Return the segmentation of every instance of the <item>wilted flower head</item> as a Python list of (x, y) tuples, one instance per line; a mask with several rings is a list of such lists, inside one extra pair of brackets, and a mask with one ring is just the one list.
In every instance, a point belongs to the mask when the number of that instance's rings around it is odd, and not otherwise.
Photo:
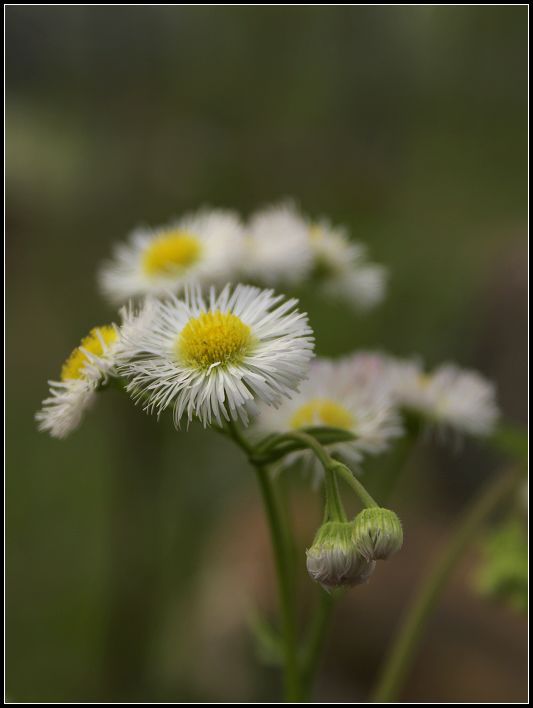
[(205, 426), (215, 421), (220, 425), (224, 419), (248, 422), (248, 411), (255, 411), (257, 401), (276, 406), (298, 386), (308, 373), (308, 364), (313, 355), (313, 339), (306, 315), (296, 309), (297, 301), (255, 287), (239, 285), (232, 290), (228, 285), (217, 295), (213, 288), (205, 298), (198, 288), (188, 291), (184, 300), (171, 297), (165, 301), (149, 300), (124, 329), (121, 372), (130, 379), (128, 389), (136, 399), (142, 399), (148, 411), (160, 413), (169, 407), (173, 408), (175, 425), (185, 415), (189, 421), (196, 415)]
[(71, 353), (64, 363), (62, 367), (59, 381), (49, 381), (50, 397), (44, 400), (42, 409), (35, 416), (40, 430), (49, 432), (53, 437), (64, 438), (79, 425), (84, 413), (92, 403), (99, 386), (115, 373), (116, 357), (119, 338), (118, 330), (114, 324), (92, 328), (89, 333)]
[(368, 560), (383, 560), (387, 559), (402, 548), (403, 541), (403, 534), (401, 522), (395, 512), (383, 508), (376, 507), (363, 509), (356, 517), (353, 523), (353, 541), (360, 554)]
[(375, 568), (375, 562), (366, 560), (358, 551), (353, 542), (353, 527), (351, 522), (331, 521), (322, 525), (317, 532), (312, 546), (307, 551), (307, 569), (312, 579), (321, 584), (324, 588), (329, 589), (345, 585), (350, 586), (366, 583)]
[(112, 302), (121, 303), (133, 297), (181, 292), (190, 284), (210, 285), (217, 284), (222, 285), (235, 277), (244, 255), (244, 241), (241, 222), (238, 216), (230, 211), (218, 209), (203, 209), (197, 212), (189, 214), (167, 225), (155, 228), (143, 227), (135, 230), (127, 243), (117, 245), (113, 259), (104, 264), (99, 274), (99, 280), (102, 291)]

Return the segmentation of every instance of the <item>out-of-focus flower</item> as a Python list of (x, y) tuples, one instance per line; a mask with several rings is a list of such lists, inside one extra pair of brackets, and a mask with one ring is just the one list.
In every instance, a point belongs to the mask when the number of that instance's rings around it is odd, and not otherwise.
[(462, 369), (452, 364), (444, 364), (431, 373), (425, 374), (419, 362), (394, 360), (391, 363), (390, 380), (394, 397), (400, 407), (419, 414), (438, 426), (448, 427), (457, 431), (479, 436), (488, 435), (492, 432), (499, 415), (496, 403), (494, 385), (476, 372)]
[(367, 310), (381, 302), (385, 294), (386, 270), (383, 266), (368, 262), (366, 256), (366, 247), (361, 243), (351, 241), (344, 227), (333, 227), (326, 219), (313, 223), (308, 221), (308, 230), (314, 261), (314, 274), (326, 295), (344, 300), (353, 306), (362, 310)]
[(401, 523), (396, 513), (388, 509), (375, 507), (362, 510), (356, 517), (353, 523), (353, 541), (360, 554), (367, 560), (385, 560), (400, 550), (403, 544), (403, 532)]
[[(392, 439), (400, 435), (402, 431), (399, 417), (393, 406), (387, 390), (376, 377), (363, 381), (360, 364), (351, 357), (337, 361), (318, 359), (311, 363), (308, 380), (303, 383), (299, 392), (289, 400), (284, 400), (277, 412), (262, 406), (254, 427), (255, 434), (282, 433), (315, 426), (335, 427), (352, 432), (355, 437), (354, 441), (333, 444), (327, 447), (330, 453), (334, 453), (355, 465), (361, 458), (361, 453), (376, 454), (386, 449)], [(321, 477), (321, 467), (313, 454), (308, 450), (293, 453), (284, 459), (289, 466), (301, 458), (316, 479)]]
[(125, 361), (120, 371), (130, 378), (128, 389), (136, 399), (143, 400), (146, 409), (159, 414), (170, 406), (173, 408), (175, 425), (186, 415), (189, 422), (195, 415), (206, 425), (215, 420), (220, 426), (223, 420), (238, 419), (247, 424), (249, 411), (255, 411), (257, 401), (276, 406), (298, 386), (308, 373), (308, 364), (313, 355), (313, 338), (307, 316), (296, 309), (297, 301), (255, 287), (239, 285), (234, 290), (227, 285), (218, 296), (213, 288), (206, 299), (197, 288), (187, 291), (184, 301), (173, 296), (164, 301), (148, 300), (138, 314), (124, 330), (121, 358)]
[(117, 350), (119, 338), (118, 331), (115, 325), (107, 325), (93, 328), (69, 356), (62, 367), (59, 381), (49, 381), (50, 397), (43, 401), (42, 409), (35, 416), (40, 430), (49, 432), (53, 437), (64, 438), (79, 425), (84, 413), (92, 403), (98, 388), (115, 372)]
[(353, 540), (353, 526), (351, 522), (331, 521), (322, 525), (318, 530), (312, 545), (306, 552), (308, 573), (314, 581), (320, 583), (326, 590), (341, 586), (353, 586), (367, 582), (375, 567), (375, 562), (366, 560), (358, 551)]
[(255, 213), (250, 220), (246, 231), (247, 251), (243, 265), (244, 275), (256, 282), (269, 286), (298, 286), (310, 275), (312, 266), (312, 255), (307, 224), (292, 204), (288, 202), (280, 205), (271, 206)]
[(99, 273), (99, 283), (104, 294), (114, 303), (122, 303), (133, 297), (149, 295), (179, 294), (188, 285), (222, 285), (235, 278), (244, 256), (244, 240), (242, 226), (238, 216), (231, 211), (202, 209), (165, 226), (154, 228), (139, 228), (132, 233), (128, 242), (116, 246), (113, 259), (105, 263)]

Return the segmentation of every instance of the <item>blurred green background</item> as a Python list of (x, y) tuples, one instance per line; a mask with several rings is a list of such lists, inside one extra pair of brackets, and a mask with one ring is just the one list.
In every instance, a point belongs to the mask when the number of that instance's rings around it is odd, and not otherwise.
[[(388, 301), (364, 318), (305, 292), (302, 305), (309, 310), (321, 355), (337, 355), (358, 348), (383, 348), (400, 355), (421, 354), (429, 365), (452, 358), (495, 379), (504, 415), (518, 422), (526, 417), (527, 7), (169, 7), (46, 7), (6, 7), (7, 159), (7, 698), (11, 701), (250, 701), (277, 698), (277, 672), (257, 663), (247, 621), (254, 602), (270, 614), (276, 606), (269, 549), (254, 479), (241, 456), (215, 434), (195, 429), (177, 434), (166, 420), (158, 425), (114, 392), (102, 396), (79, 430), (62, 443), (36, 432), (33, 416), (66, 355), (91, 326), (116, 317), (96, 290), (95, 270), (113, 244), (139, 223), (157, 223), (202, 204), (234, 207), (246, 212), (277, 199), (293, 195), (306, 211), (346, 224), (391, 271)], [(406, 548), (365, 586), (352, 591), (338, 609), (316, 693), (318, 700), (364, 700), (404, 602), (473, 490), (503, 463), (478, 445), (466, 443), (462, 456), (430, 444), (420, 449), (394, 504), (406, 523)], [(477, 557), (474, 549), (446, 593), (403, 693), (404, 700), (526, 701), (526, 628), (520, 616), (471, 593), (469, 576)], [(296, 481), (293, 496), (302, 549), (309, 543), (320, 512), (314, 498)]]

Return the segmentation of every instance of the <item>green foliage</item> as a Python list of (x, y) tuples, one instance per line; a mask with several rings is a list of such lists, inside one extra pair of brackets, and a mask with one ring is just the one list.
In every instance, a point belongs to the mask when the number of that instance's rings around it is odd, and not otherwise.
[(475, 575), (474, 584), (477, 591), (484, 595), (498, 600), (518, 611), (523, 612), (527, 611), (528, 593), (528, 554), (527, 529), (523, 519), (514, 516), (507, 519), (489, 532), (483, 542), (483, 560)]

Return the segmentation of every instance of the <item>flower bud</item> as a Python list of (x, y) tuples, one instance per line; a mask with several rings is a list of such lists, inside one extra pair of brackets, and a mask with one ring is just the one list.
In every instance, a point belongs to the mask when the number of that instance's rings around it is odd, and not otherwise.
[(311, 548), (306, 551), (307, 559), (307, 569), (311, 578), (322, 585), (325, 589), (329, 589), (344, 585), (352, 586), (366, 582), (374, 570), (375, 563), (367, 560), (357, 551), (353, 541), (353, 524), (349, 522), (335, 522), (326, 522), (319, 528)]
[(387, 559), (402, 548), (403, 541), (403, 533), (400, 520), (394, 511), (383, 508), (375, 507), (365, 509), (358, 514), (353, 523), (353, 542), (358, 552), (368, 561)]

